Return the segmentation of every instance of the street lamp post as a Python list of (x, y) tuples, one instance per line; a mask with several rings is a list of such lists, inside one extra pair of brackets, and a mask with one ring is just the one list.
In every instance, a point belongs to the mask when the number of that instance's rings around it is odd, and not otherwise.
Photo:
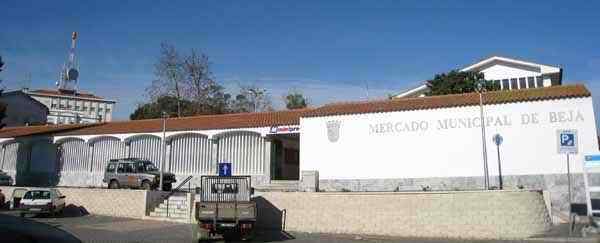
[(164, 163), (166, 159), (166, 139), (165, 141), (166, 135), (166, 121), (168, 117), (167, 113), (163, 111), (162, 114), (162, 133), (163, 131), (162, 140), (162, 152), (160, 168), (160, 176), (159, 185), (160, 191), (163, 191), (163, 181)]
[(483, 82), (485, 81), (481, 80), (477, 82), (477, 84), (476, 89), (479, 94), (480, 117), (482, 134), (482, 152), (484, 168), (484, 186), (485, 190), (489, 190), (489, 176), (487, 156), (485, 125), (484, 113), (483, 104), (483, 93), (486, 91)]

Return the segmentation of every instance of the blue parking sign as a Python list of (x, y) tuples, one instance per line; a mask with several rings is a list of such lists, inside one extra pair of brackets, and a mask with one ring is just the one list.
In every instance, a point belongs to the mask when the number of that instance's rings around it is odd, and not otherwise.
[(231, 176), (231, 171), (232, 171), (231, 167), (231, 163), (219, 163), (218, 167), (219, 171), (219, 176), (223, 176), (227, 177)]
[(578, 150), (578, 144), (577, 131), (575, 130), (559, 130), (558, 129), (557, 134), (558, 153), (563, 154), (577, 154)]

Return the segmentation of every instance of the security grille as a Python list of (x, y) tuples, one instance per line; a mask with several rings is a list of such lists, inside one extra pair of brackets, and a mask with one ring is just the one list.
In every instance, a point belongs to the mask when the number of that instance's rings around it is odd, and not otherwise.
[(233, 202), (250, 201), (251, 193), (251, 176), (233, 176), (229, 177), (209, 176), (201, 176), (201, 202)]

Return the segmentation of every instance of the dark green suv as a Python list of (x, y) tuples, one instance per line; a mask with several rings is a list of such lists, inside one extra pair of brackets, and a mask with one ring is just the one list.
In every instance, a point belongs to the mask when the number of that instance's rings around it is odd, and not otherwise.
[[(114, 159), (109, 161), (106, 168), (103, 180), (103, 182), (108, 183), (108, 188), (112, 189), (123, 188), (140, 188), (148, 190), (156, 189), (160, 183), (160, 173), (156, 166), (151, 161), (135, 158), (127, 158), (123, 159)], [(176, 182), (175, 176), (173, 173), (163, 172), (163, 190), (168, 191), (172, 189), (172, 183)]]

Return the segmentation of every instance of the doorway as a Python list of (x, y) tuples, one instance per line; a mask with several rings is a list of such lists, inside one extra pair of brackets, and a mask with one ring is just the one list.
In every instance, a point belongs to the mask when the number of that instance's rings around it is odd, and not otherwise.
[(282, 134), (270, 135), (271, 143), (271, 180), (299, 180), (300, 169), (299, 166), (299, 133), (293, 133), (291, 134)]

